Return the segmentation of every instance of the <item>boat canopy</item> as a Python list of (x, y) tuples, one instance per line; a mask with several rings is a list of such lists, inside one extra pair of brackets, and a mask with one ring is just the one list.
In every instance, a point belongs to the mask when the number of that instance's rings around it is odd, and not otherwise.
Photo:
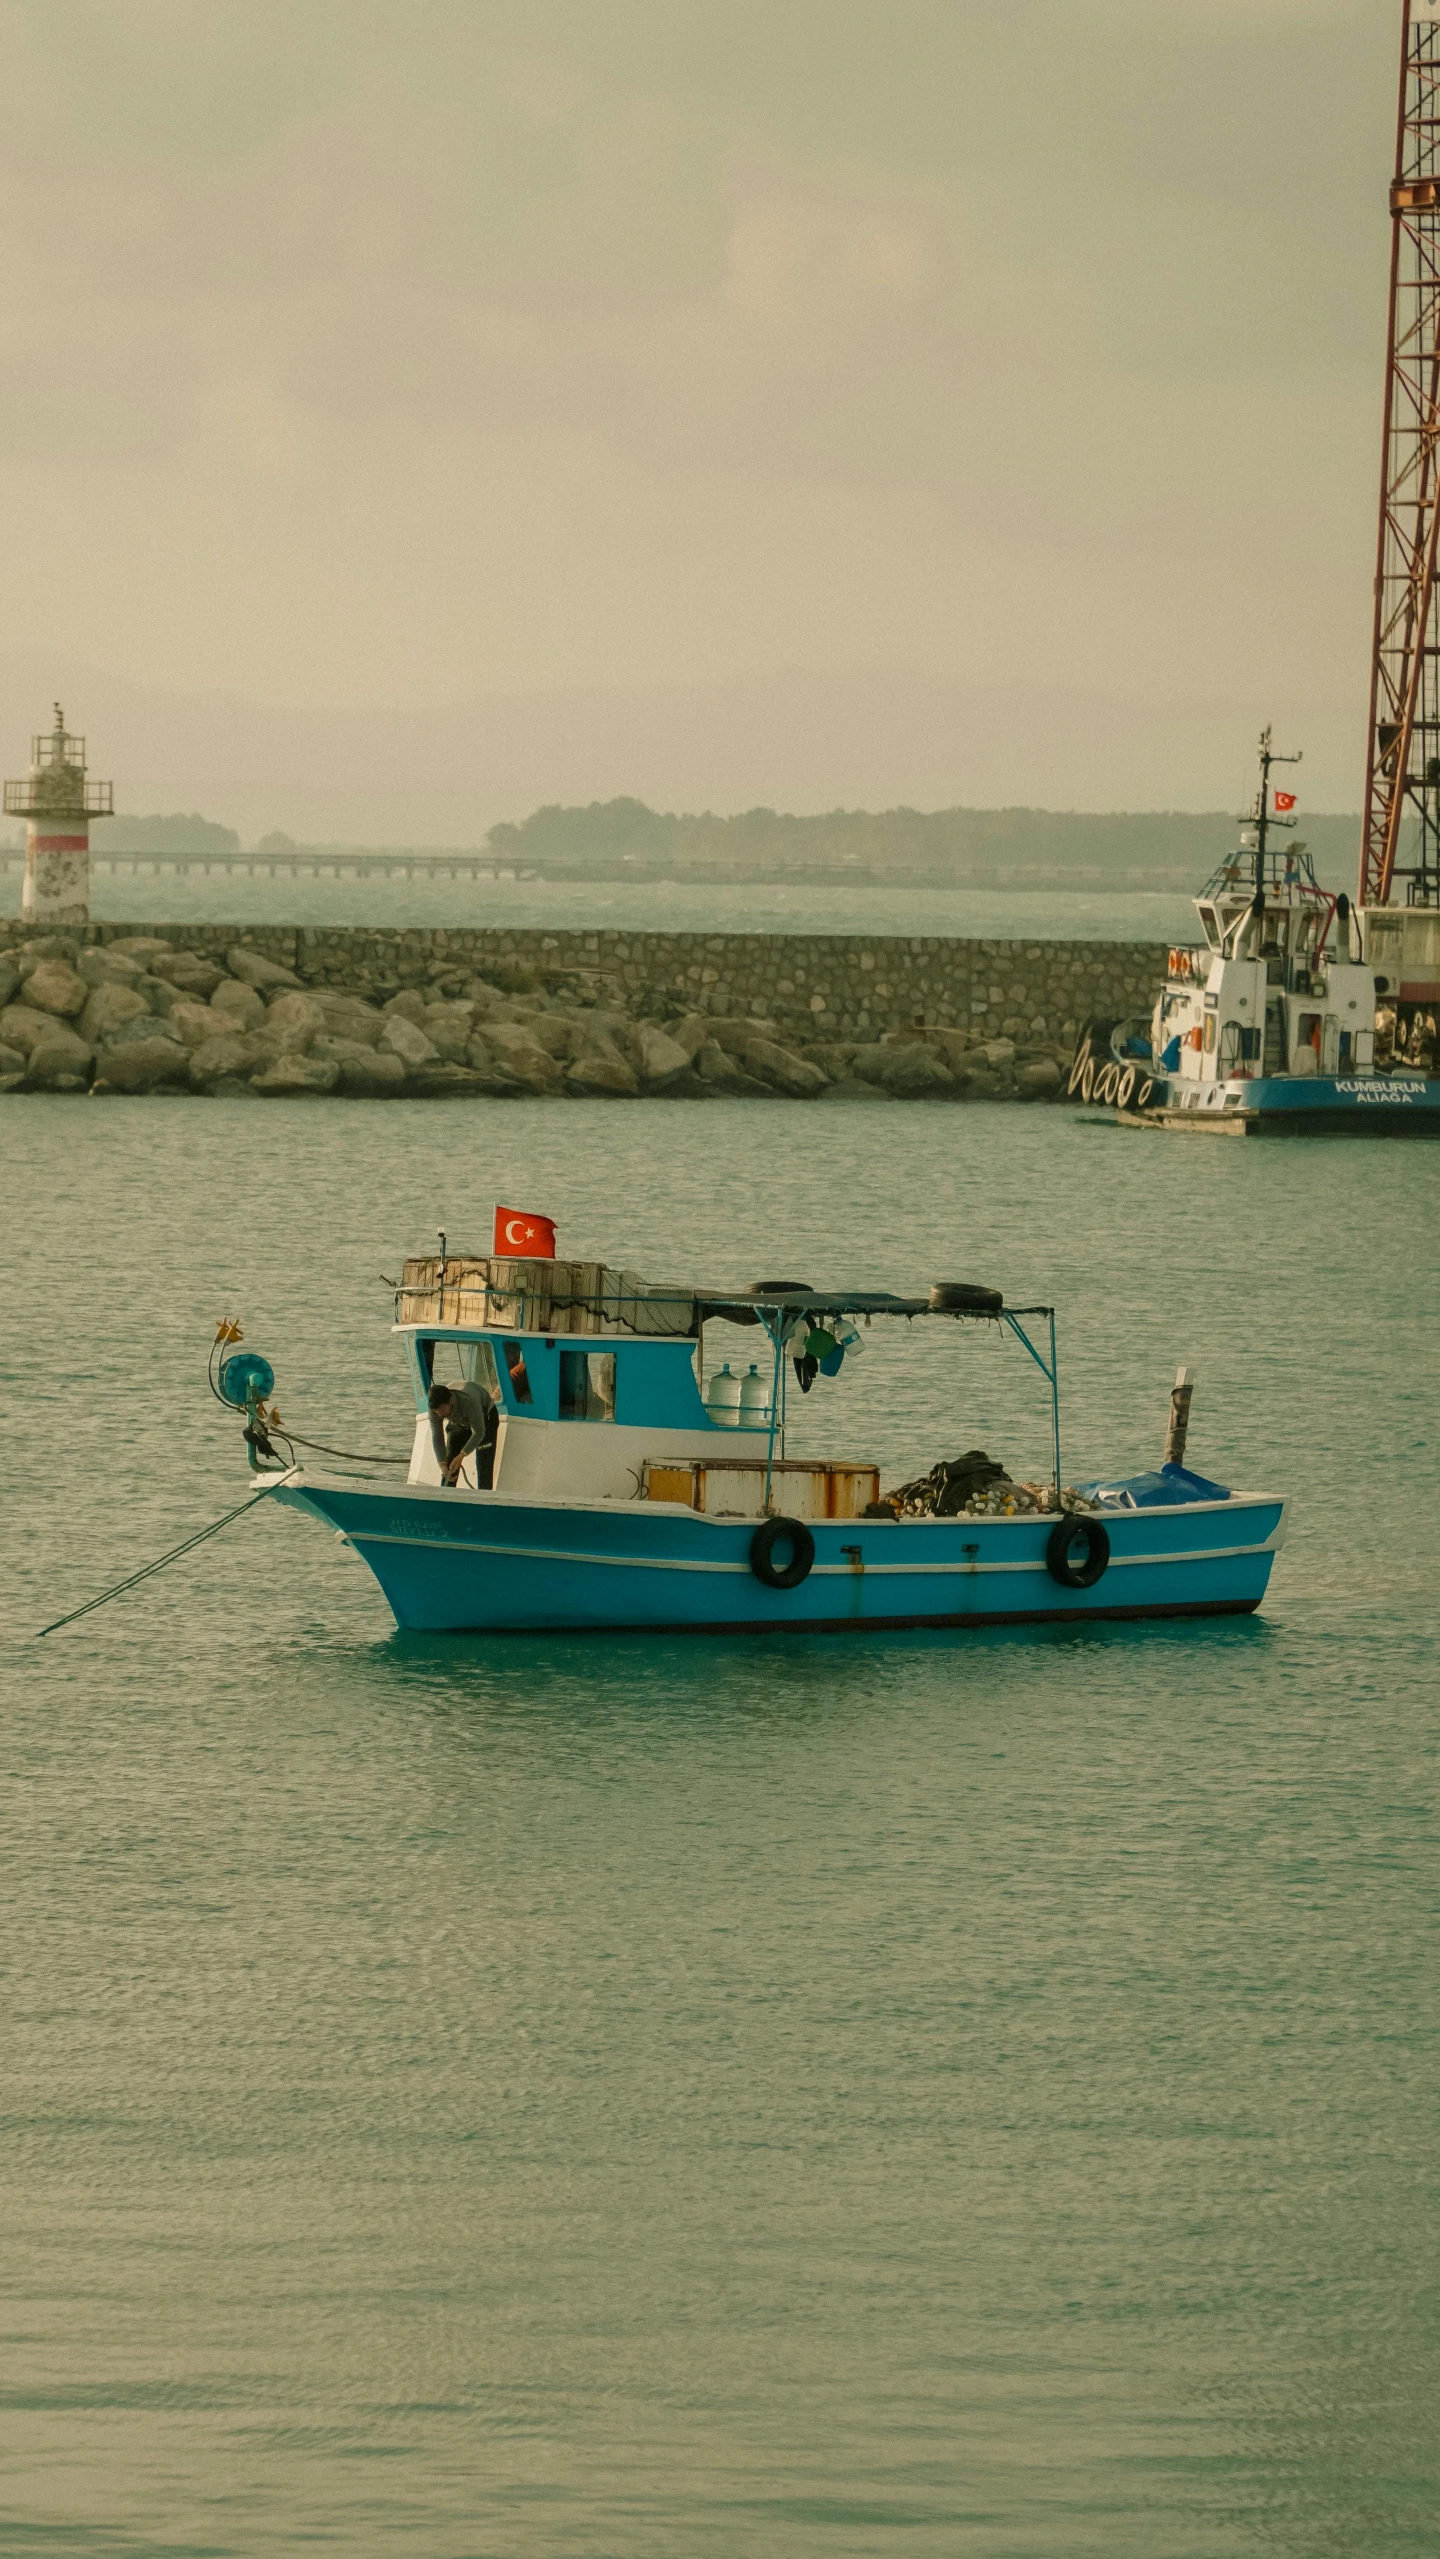
[[(696, 1317), (746, 1323), (761, 1322), (767, 1315), (822, 1311), (837, 1315), (886, 1316), (912, 1318), (937, 1315), (958, 1319), (967, 1317), (993, 1320), (1006, 1310), (1000, 1292), (956, 1283), (936, 1285), (925, 1297), (905, 1297), (890, 1292), (804, 1286), (784, 1289), (769, 1287), (724, 1294), (696, 1291)], [(1046, 1316), (1053, 1310), (1043, 1305), (1008, 1309), (1016, 1315)]]

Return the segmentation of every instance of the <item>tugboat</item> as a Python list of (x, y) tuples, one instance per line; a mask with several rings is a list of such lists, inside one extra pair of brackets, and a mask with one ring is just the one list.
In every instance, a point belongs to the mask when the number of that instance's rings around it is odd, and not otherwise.
[[(1186, 1469), (1189, 1382), (1177, 1381), (1161, 1467), (1080, 1486), (1063, 1481), (1054, 1309), (1006, 1305), (999, 1291), (951, 1281), (914, 1296), (789, 1282), (664, 1287), (595, 1263), (449, 1253), (442, 1236), (440, 1256), (407, 1261), (395, 1299), (395, 1332), (409, 1371), (409, 1455), (328, 1468), (302, 1463), (271, 1406), (274, 1372), (227, 1321), (217, 1333), (211, 1384), (244, 1425), (250, 1463), (277, 1501), (321, 1521), (371, 1569), (401, 1628), (430, 1631), (685, 1630), (719, 1633), (932, 1628), (1249, 1613), (1261, 1603), (1285, 1522), (1282, 1498), (1237, 1492)], [(971, 1449), (885, 1494), (873, 1462), (789, 1453), (786, 1406), (791, 1386), (830, 1394), (874, 1324), (918, 1321), (951, 1335), (982, 1329), (1032, 1361), (1045, 1389), (1043, 1481), (1017, 1481), (981, 1449)], [(453, 1442), (436, 1416), (463, 1396), (475, 1444)], [(502, 1211), (496, 1229), (502, 1245), (518, 1221)]]
[(1071, 1071), (1069, 1091), (1112, 1106), (1124, 1126), (1231, 1134), (1358, 1133), (1370, 1135), (1440, 1135), (1440, 1074), (1437, 1070), (1436, 1026), (1440, 980), (1439, 916), (1428, 910), (1379, 909), (1363, 915), (1318, 885), (1303, 843), (1291, 843), (1293, 793), (1272, 793), (1271, 768), (1301, 760), (1273, 753), (1269, 728), (1260, 740), (1260, 787), (1237, 851), (1214, 872), (1195, 901), (1204, 941), (1196, 947), (1173, 947), (1150, 1022), (1120, 1024), (1110, 1035), (1109, 1054), (1096, 1057), (1089, 1039), (1083, 1040)]

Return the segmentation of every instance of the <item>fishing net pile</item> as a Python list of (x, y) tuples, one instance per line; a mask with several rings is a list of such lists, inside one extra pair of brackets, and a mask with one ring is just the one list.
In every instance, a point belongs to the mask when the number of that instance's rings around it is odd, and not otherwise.
[(1066, 1510), (1089, 1511), (1098, 1507), (1071, 1487), (1063, 1487), (1058, 1497), (1053, 1483), (1016, 1482), (983, 1450), (971, 1450), (952, 1460), (940, 1460), (926, 1475), (883, 1494), (868, 1515), (901, 1518), (968, 1516), (1010, 1516)]

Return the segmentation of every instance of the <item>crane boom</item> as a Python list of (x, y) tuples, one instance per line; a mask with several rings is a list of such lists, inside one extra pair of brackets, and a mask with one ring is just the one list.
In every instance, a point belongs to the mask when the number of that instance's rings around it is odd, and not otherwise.
[(1370, 714), (1359, 895), (1364, 910), (1388, 904), (1403, 880), (1407, 904), (1440, 904), (1440, 637), (1437, 633), (1437, 564), (1440, 560), (1440, 0), (1404, 0), (1395, 176), (1390, 189), (1392, 244)]

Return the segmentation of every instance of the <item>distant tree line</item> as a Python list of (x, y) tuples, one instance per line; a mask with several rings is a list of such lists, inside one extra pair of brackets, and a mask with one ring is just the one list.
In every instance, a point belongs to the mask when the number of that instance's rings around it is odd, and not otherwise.
[(91, 841), (94, 851), (124, 854), (152, 852), (218, 858), (240, 851), (240, 837), (236, 831), (195, 814), (178, 815), (120, 816), (92, 822)]
[[(924, 812), (902, 807), (879, 813), (839, 810), (816, 816), (793, 816), (760, 807), (735, 816), (660, 814), (636, 799), (624, 798), (582, 807), (546, 806), (520, 823), (492, 826), (485, 843), (503, 860), (582, 872), (628, 862), (644, 868), (850, 867), (937, 879), (1041, 873), (1051, 880), (1072, 872), (1087, 879), (1139, 874), (1198, 883), (1237, 843), (1238, 819), (1227, 812), (1086, 813), (1023, 808)], [(1303, 820), (1299, 833), (1321, 870), (1342, 875), (1354, 864), (1360, 820), (1346, 815), (1319, 815)]]

